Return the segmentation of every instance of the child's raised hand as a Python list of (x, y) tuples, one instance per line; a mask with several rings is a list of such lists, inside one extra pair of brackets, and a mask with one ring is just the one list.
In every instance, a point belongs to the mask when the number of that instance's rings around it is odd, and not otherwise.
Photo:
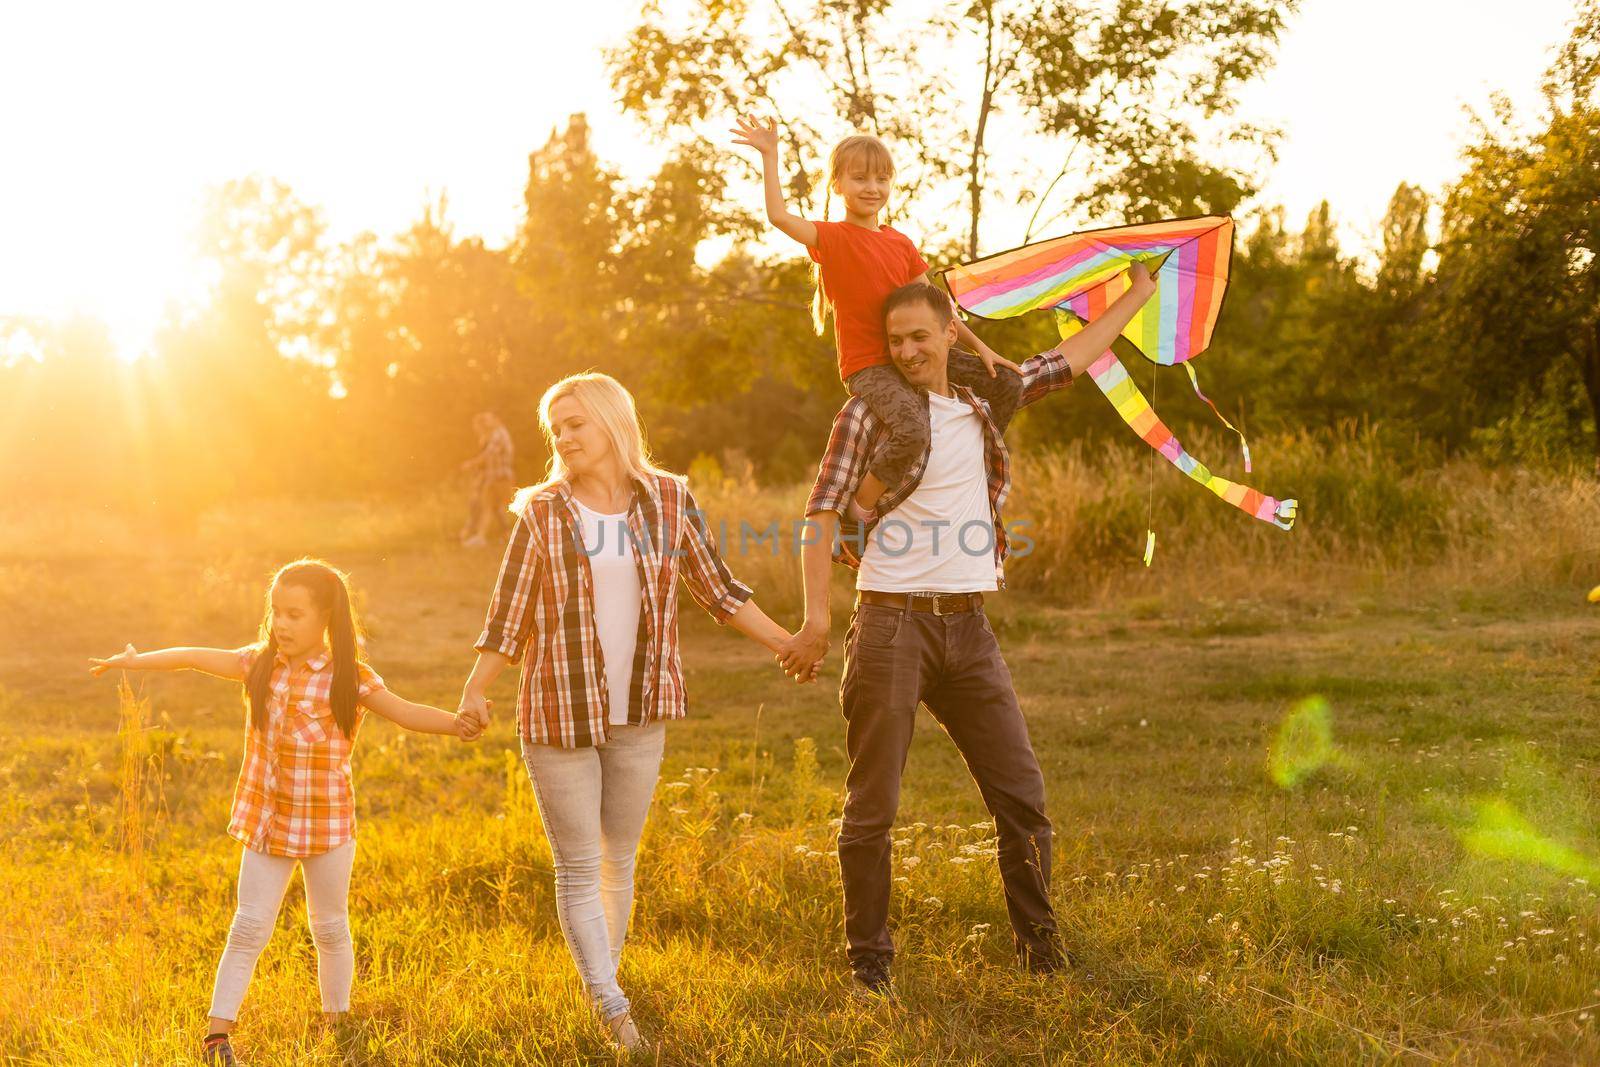
[(139, 654), (130, 642), (121, 653), (105, 659), (89, 658), (90, 674), (97, 677), (109, 670), (117, 669), (122, 670), (136, 668)]
[(764, 125), (752, 116), (744, 115), (736, 119), (736, 125), (728, 131), (737, 135), (733, 143), (756, 148), (762, 155), (776, 155), (778, 144), (776, 120), (768, 119)]

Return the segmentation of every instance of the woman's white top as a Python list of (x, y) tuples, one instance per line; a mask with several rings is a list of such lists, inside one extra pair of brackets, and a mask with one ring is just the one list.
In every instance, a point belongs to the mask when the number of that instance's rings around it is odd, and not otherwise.
[(609, 690), (609, 723), (622, 726), (628, 722), (629, 702), (637, 634), (642, 606), (642, 593), (626, 513), (608, 514), (595, 511), (573, 497), (582, 526), (581, 546), (588, 556), (592, 575), (596, 620)]

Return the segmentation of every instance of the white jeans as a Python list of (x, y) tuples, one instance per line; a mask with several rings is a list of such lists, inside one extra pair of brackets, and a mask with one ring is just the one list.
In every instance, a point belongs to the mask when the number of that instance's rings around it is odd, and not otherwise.
[(666, 724), (658, 722), (643, 726), (613, 726), (611, 740), (599, 746), (571, 749), (539, 744), (524, 745), (523, 753), (554, 860), (558, 917), (567, 945), (587, 990), (605, 1019), (629, 1009), (629, 1002), (615, 978), (632, 906), (636, 852), (661, 764)]
[(356, 844), (353, 838), (327, 853), (300, 858), (269, 855), (244, 848), (241, 860), (237, 892), (237, 906), (226, 946), (216, 973), (210, 1017), (234, 1021), (260, 954), (272, 935), (280, 905), (297, 863), (303, 870), (310, 924), (318, 961), (318, 976), (323, 1012), (348, 1012), (353, 970), (353, 951), (347, 916), (347, 897)]

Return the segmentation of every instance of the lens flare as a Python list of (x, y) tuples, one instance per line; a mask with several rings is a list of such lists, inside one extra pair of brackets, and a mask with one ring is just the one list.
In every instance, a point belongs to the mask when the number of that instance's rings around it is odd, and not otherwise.
[(1330, 711), (1326, 700), (1319, 696), (1312, 696), (1298, 702), (1281, 724), (1268, 756), (1268, 767), (1271, 778), (1281, 788), (1292, 789), (1336, 757), (1332, 734)]
[(1507, 800), (1497, 798), (1475, 802), (1473, 825), (1460, 832), (1462, 843), (1471, 852), (1482, 857), (1540, 867), (1593, 881), (1600, 880), (1600, 864), (1577, 850), (1543, 834)]

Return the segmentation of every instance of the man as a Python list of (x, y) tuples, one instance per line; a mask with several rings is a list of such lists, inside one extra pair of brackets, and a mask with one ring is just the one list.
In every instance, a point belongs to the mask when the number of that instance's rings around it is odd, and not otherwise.
[[(847, 724), (847, 794), (838, 845), (850, 966), (861, 991), (890, 996), (893, 944), (887, 924), (891, 880), (890, 837), (917, 709), (923, 702), (959, 748), (995, 822), (1005, 899), (1021, 963), (1033, 970), (1053, 971), (1062, 961), (1049, 895), (1051, 825), (1045, 814), (1043, 780), (1006, 664), (982, 608), (985, 593), (1001, 588), (1008, 541), (1000, 513), (1009, 487), (1009, 454), (1000, 433), (1011, 412), (995, 413), (971, 391), (949, 381), (946, 362), (957, 334), (948, 296), (920, 281), (894, 291), (884, 305), (890, 356), (905, 378), (927, 392), (932, 432), (928, 451), (900, 486), (890, 487), (857, 546), (835, 537), (881, 429), (862, 400), (852, 397), (838, 414), (806, 511), (815, 528), (802, 551), (807, 608), (805, 626), (779, 653), (785, 670), (800, 677), (828, 650), (830, 557), (858, 566), (856, 607), (847, 630), (841, 701)], [(1132, 266), (1130, 291), (1071, 339), (1023, 363), (1020, 408), (1066, 386), (1104, 352), (1156, 287), (1142, 265)]]

